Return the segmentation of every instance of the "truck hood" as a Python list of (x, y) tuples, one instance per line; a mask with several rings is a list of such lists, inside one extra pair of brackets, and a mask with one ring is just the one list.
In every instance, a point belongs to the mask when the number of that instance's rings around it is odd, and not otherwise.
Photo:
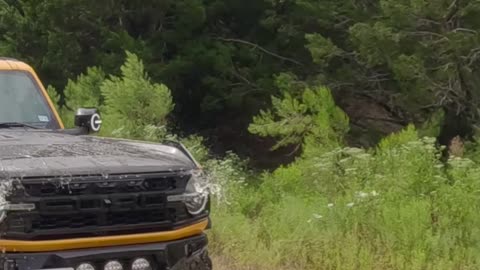
[(181, 150), (170, 146), (145, 142), (88, 136), (75, 136), (47, 131), (15, 129), (0, 129), (0, 179), (6, 179), (26, 177), (34, 177), (57, 176), (125, 174), (171, 171), (192, 170), (196, 165)]

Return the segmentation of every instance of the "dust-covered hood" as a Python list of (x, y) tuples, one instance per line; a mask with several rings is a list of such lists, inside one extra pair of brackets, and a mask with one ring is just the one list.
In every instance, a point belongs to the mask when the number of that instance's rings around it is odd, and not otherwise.
[(7, 179), (23, 177), (65, 176), (107, 174), (126, 174), (170, 171), (189, 170), (195, 168), (195, 163), (179, 149), (165, 145), (136, 141), (86, 136), (76, 136), (48, 131), (16, 129), (0, 129), (0, 179)]

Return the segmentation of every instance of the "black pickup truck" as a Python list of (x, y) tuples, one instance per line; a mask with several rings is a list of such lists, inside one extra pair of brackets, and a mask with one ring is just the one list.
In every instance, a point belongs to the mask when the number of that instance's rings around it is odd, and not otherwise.
[(212, 269), (207, 250), (207, 239), (205, 232), (210, 226), (208, 184), (201, 168), (183, 145), (173, 142), (158, 144), (92, 136), (101, 126), (100, 116), (95, 109), (79, 109), (75, 117), (76, 129), (65, 129), (45, 90), (34, 71), (27, 64), (11, 59), (0, 59), (0, 251), (0, 270), (103, 270)]

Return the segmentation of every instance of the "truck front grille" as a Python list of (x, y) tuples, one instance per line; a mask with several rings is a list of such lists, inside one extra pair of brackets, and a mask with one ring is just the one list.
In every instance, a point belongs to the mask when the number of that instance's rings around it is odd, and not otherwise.
[(153, 231), (170, 230), (204, 217), (200, 216), (194, 219), (187, 212), (184, 204), (180, 202), (167, 202), (167, 195), (182, 194), (190, 175), (183, 173), (159, 173), (157, 174), (123, 175), (95, 176), (79, 176), (62, 178), (23, 179), (8, 199), (13, 203), (32, 203), (36, 206), (34, 211), (28, 212), (13, 212), (9, 213), (5, 222), (1, 224), (2, 238), (35, 240), (119, 234), (134, 233)]

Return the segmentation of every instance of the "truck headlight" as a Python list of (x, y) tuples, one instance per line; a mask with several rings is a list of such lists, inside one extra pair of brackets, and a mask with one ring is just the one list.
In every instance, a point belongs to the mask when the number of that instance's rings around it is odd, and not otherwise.
[(188, 211), (192, 215), (197, 215), (204, 211), (207, 205), (209, 196), (209, 191), (208, 182), (204, 174), (201, 170), (197, 170), (193, 172), (186, 186), (185, 193), (180, 195), (176, 195), (168, 196), (168, 201), (172, 202), (179, 201), (184, 202)]

